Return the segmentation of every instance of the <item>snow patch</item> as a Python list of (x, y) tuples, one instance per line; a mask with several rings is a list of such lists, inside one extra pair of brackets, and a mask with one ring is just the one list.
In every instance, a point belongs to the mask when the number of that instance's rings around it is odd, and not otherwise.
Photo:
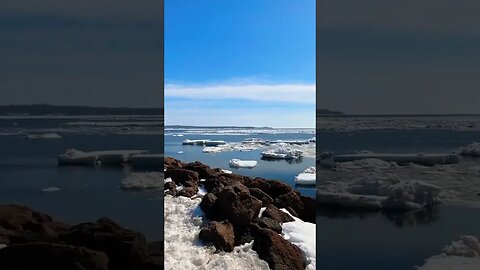
[(242, 246), (235, 247), (234, 251), (230, 253), (221, 252), (217, 252), (213, 246), (206, 246), (202, 245), (198, 238), (199, 233), (202, 225), (206, 222), (204, 214), (199, 208), (200, 198), (194, 199), (186, 198), (181, 196), (175, 197), (169, 195), (165, 196), (164, 209), (165, 230), (164, 243), (164, 260), (165, 269), (169, 270), (174, 269), (200, 269), (221, 270), (225, 269), (238, 270), (244, 269), (265, 270), (269, 269), (268, 264), (264, 261), (259, 259), (257, 253), (252, 250), (252, 243), (248, 243)]

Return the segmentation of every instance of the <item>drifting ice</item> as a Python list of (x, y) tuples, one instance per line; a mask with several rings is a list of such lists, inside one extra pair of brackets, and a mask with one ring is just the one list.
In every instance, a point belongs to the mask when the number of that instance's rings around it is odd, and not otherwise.
[(135, 155), (144, 154), (149, 152), (146, 150), (117, 150), (103, 151), (85, 152), (74, 149), (68, 149), (65, 154), (59, 155), (57, 159), (59, 165), (94, 165), (99, 163), (102, 164), (119, 164), (123, 163), (128, 162), (131, 157)]
[(295, 177), (295, 183), (301, 185), (316, 185), (316, 168), (314, 167), (310, 167), (303, 172), (299, 174), (299, 175)]
[(245, 160), (235, 159), (231, 159), (229, 162), (230, 167), (239, 168), (253, 168), (257, 165), (257, 161), (251, 160)]
[(472, 270), (480, 268), (480, 242), (475, 236), (460, 236), (460, 240), (455, 241), (443, 248), (442, 254), (429, 258), (422, 267), (416, 267), (420, 270), (446, 270), (450, 269), (461, 270)]
[(460, 154), (465, 156), (480, 157), (480, 143), (476, 142), (473, 143), (468, 145), (464, 147), (461, 147), (459, 153), (460, 151)]
[(295, 149), (288, 148), (282, 147), (281, 147), (273, 149), (267, 150), (261, 153), (263, 158), (272, 159), (298, 159), (302, 157), (303, 157), (303, 152), (299, 150)]
[(62, 136), (56, 133), (48, 133), (46, 134), (36, 134), (26, 135), (25, 138), (28, 139), (58, 139), (62, 138)]
[(133, 173), (123, 180), (121, 186), (122, 189), (140, 190), (147, 189), (161, 189), (163, 186), (162, 180), (163, 176), (162, 173), (156, 172), (147, 172), (145, 173)]

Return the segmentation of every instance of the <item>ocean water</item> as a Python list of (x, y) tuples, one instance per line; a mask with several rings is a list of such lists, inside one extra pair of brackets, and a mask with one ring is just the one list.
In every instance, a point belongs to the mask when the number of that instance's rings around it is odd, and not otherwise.
[[(117, 222), (122, 226), (142, 232), (150, 240), (163, 240), (163, 196), (157, 192), (137, 192), (123, 191), (119, 188), (121, 182), (133, 169), (127, 166), (101, 166), (95, 167), (57, 166), (56, 156), (63, 153), (66, 149), (73, 148), (84, 151), (123, 149), (146, 149), (153, 153), (161, 153), (163, 146), (163, 137), (147, 133), (132, 135), (90, 132), (87, 128), (73, 128), (68, 125), (69, 119), (0, 119), (0, 127), (4, 133), (20, 133), (0, 136), (0, 204), (22, 204), (50, 215), (55, 219), (71, 223), (88, 222), (106, 216)], [(25, 134), (40, 133), (47, 133), (53, 131), (63, 135), (62, 139), (24, 139)], [(46, 187), (58, 187), (62, 190), (56, 192), (41, 192)]]
[[(306, 196), (315, 196), (315, 188), (313, 187), (295, 185), (294, 180), (297, 175), (306, 169), (315, 165), (315, 158), (311, 157), (304, 157), (300, 160), (295, 161), (277, 160), (261, 160), (262, 149), (242, 152), (238, 151), (232, 151), (217, 153), (202, 153), (202, 146), (182, 145), (182, 141), (186, 139), (194, 140), (198, 139), (221, 140), (225, 141), (229, 143), (241, 142), (247, 138), (261, 138), (265, 140), (307, 140), (314, 137), (313, 130), (297, 131), (299, 130), (283, 130), (276, 134), (274, 129), (267, 133), (253, 130), (247, 134), (238, 134), (242, 132), (227, 132), (232, 129), (217, 129), (199, 132), (188, 129), (177, 129), (173, 131), (166, 130), (165, 139), (165, 156), (170, 156), (181, 160), (187, 162), (199, 161), (213, 167), (231, 170), (235, 173), (253, 177), (262, 177), (268, 179), (275, 179), (286, 183), (293, 187)], [(229, 161), (234, 158), (245, 160), (255, 160), (258, 162), (256, 168), (229, 168)], [(173, 136), (180, 134), (184, 136)]]
[[(466, 234), (480, 236), (480, 209), (476, 207), (441, 205), (435, 209), (414, 214), (344, 211), (321, 208), (317, 209), (317, 269), (339, 269), (400, 270), (415, 269), (414, 265), (422, 265), (425, 259), (441, 253), (441, 249), (452, 241), (457, 240), (459, 235)], [(460, 147), (476, 141), (480, 141), (480, 131), (440, 130), (371, 130), (344, 132), (317, 130), (317, 152), (332, 151), (338, 154), (364, 150), (376, 152), (403, 153), (449, 153), (455, 151)], [(320, 175), (317, 180), (322, 181)]]

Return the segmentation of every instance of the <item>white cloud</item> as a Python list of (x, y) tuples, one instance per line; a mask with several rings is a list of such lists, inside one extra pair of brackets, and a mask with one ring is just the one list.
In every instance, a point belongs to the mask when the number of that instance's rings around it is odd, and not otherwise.
[(237, 99), (242, 99), (254, 101), (271, 102), (283, 102), (307, 104), (315, 104), (315, 84), (271, 84), (250, 83), (246, 84), (225, 84), (203, 85), (191, 85), (169, 84), (165, 86), (165, 97), (188, 98), (193, 98), (197, 100), (214, 100)]

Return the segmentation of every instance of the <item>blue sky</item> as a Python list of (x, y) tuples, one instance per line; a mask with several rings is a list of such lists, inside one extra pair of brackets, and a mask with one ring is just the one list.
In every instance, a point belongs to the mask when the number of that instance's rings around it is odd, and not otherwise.
[(315, 119), (315, 1), (267, 0), (226, 1), (220, 0), (197, 1), (193, 0), (165, 0), (165, 7), (165, 118), (166, 124), (209, 125), (235, 125), (293, 127), (314, 127)]

